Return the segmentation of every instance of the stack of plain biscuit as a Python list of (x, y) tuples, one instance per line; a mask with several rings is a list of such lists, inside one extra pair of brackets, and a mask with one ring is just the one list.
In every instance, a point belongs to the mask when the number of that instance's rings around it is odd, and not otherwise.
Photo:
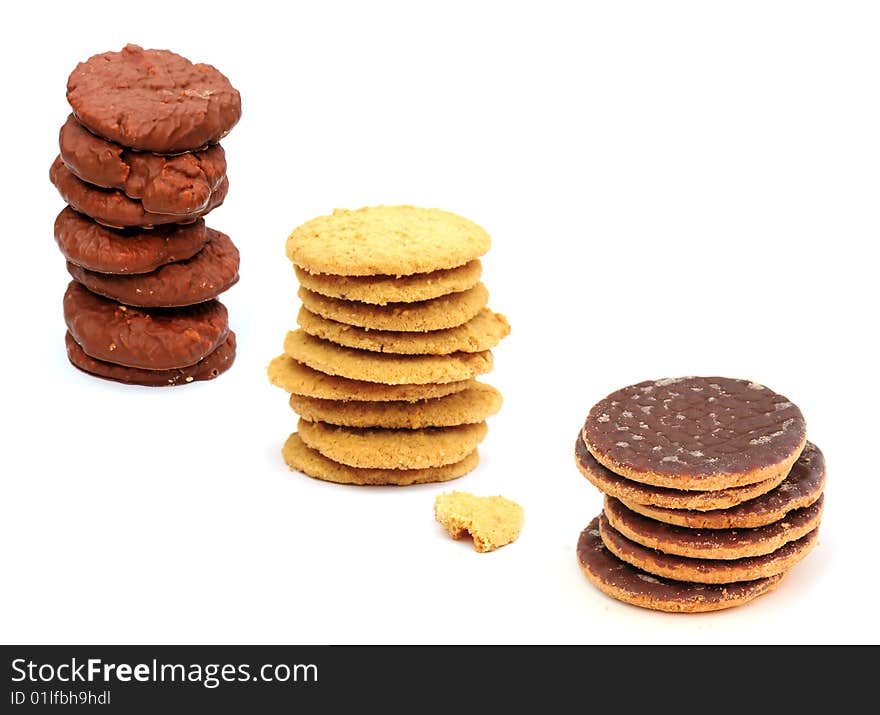
[(300, 416), (297, 431), (290, 435), (281, 452), (290, 468), (325, 481), (363, 485), (402, 485), (445, 481), (463, 476), (478, 464), (477, 446), (487, 434), (486, 419), (498, 411), (503, 398), (495, 388), (474, 379), (493, 368), (492, 350), (510, 331), (507, 320), (487, 307), (488, 291), (481, 281), (481, 258), (490, 247), (490, 237), (480, 226), (450, 212), (407, 206), (382, 206), (337, 211), (310, 221), (292, 231), (285, 247), (300, 283), (299, 328), (286, 334), (283, 353), (268, 365), (269, 381), (290, 393), (290, 407)]
[(783, 396), (755, 382), (717, 377), (687, 377), (643, 382), (612, 393), (592, 408), (575, 444), (575, 460), (582, 474), (605, 494), (603, 512), (582, 531), (577, 548), (578, 561), (587, 578), (608, 595), (633, 605), (673, 612), (713, 611), (743, 604), (776, 588), (787, 572), (816, 546), (824, 501), (825, 463), (821, 450), (806, 440), (806, 423), (799, 408)]

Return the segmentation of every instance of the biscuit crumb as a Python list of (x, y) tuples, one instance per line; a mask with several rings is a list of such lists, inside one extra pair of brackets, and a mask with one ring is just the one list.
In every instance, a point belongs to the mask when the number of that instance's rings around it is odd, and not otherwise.
[(453, 539), (458, 540), (467, 533), (472, 537), (475, 551), (488, 552), (515, 541), (522, 528), (524, 517), (524, 510), (519, 504), (500, 495), (483, 497), (464, 492), (453, 491), (436, 496), (434, 507), (435, 518), (447, 531)]

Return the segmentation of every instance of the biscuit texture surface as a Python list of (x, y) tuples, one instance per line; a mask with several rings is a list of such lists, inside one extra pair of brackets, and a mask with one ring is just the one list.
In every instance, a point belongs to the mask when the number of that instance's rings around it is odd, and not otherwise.
[(459, 462), (474, 450), (486, 435), (487, 429), (485, 422), (452, 427), (411, 430), (365, 429), (334, 426), (300, 419), (297, 430), (302, 441), (331, 460), (354, 467), (388, 469), (418, 469), (442, 466)]
[(402, 276), (457, 267), (482, 256), (490, 248), (490, 237), (480, 226), (458, 215), (438, 209), (409, 206), (376, 206), (355, 210), (337, 209), (330, 215), (315, 218), (296, 228), (287, 239), (286, 250), (288, 258), (295, 264), (312, 273), (357, 276), (387, 275)]
[(434, 507), (435, 518), (450, 535), (453, 539), (458, 540), (467, 534), (472, 537), (474, 549), (479, 552), (489, 552), (513, 542), (518, 538), (524, 522), (524, 511), (521, 505), (502, 496), (478, 496), (465, 492), (454, 491), (436, 496)]
[(443, 355), (458, 352), (479, 352), (493, 348), (510, 332), (509, 323), (504, 316), (483, 308), (474, 318), (457, 327), (427, 332), (408, 332), (373, 330), (356, 327), (324, 318), (302, 307), (299, 312), (297, 320), (303, 330), (313, 336), (347, 347), (376, 352), (416, 355)]

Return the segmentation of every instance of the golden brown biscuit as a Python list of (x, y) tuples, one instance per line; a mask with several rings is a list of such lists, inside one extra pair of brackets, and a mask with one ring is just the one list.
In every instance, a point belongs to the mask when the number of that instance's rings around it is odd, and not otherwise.
[(320, 453), (306, 446), (297, 433), (292, 433), (286, 442), (282, 450), (283, 457), (291, 470), (296, 470), (316, 479), (343, 484), (366, 486), (386, 485), (401, 486), (426, 483), (443, 482), (458, 478), (473, 470), (478, 464), (479, 457), (476, 449), (459, 461), (448, 465), (419, 469), (377, 469), (352, 467), (335, 462), (325, 457)]
[(403, 429), (419, 429), (427, 427), (443, 427), (482, 422), (500, 409), (502, 401), (501, 394), (494, 387), (475, 381), (470, 387), (448, 396), (414, 402), (379, 402), (327, 400), (291, 394), (290, 407), (306, 420), (350, 427), (377, 427)]
[(487, 427), (485, 422), (451, 427), (413, 430), (365, 429), (334, 426), (300, 419), (297, 430), (302, 441), (331, 460), (354, 467), (386, 469), (419, 469), (442, 466), (459, 462), (474, 450), (486, 435)]
[(303, 330), (313, 336), (347, 347), (377, 352), (416, 355), (443, 355), (459, 352), (479, 352), (493, 348), (510, 333), (510, 326), (505, 317), (486, 308), (482, 309), (473, 319), (459, 326), (442, 330), (423, 332), (409, 332), (369, 330), (326, 319), (302, 307), (299, 312), (297, 320)]
[(479, 281), (482, 269), (481, 261), (475, 259), (461, 266), (427, 273), (419, 273), (407, 276), (382, 275), (364, 276), (351, 276), (310, 273), (298, 266), (294, 266), (299, 283), (310, 291), (329, 297), (384, 306), (390, 303), (406, 303), (423, 301), (449, 294), (464, 291), (474, 287)]
[(391, 303), (385, 306), (378, 306), (326, 297), (301, 287), (298, 293), (299, 298), (308, 310), (325, 318), (350, 325), (373, 330), (418, 332), (441, 330), (461, 325), (472, 319), (487, 305), (489, 294), (484, 284), (479, 283), (471, 289), (458, 293), (454, 293), (429, 300), (411, 303)]
[(423, 355), (392, 355), (345, 348), (309, 335), (302, 330), (288, 332), (284, 345), (285, 353), (292, 358), (326, 374), (338, 375), (351, 379), (394, 385), (399, 384), (420, 384), (453, 382), (467, 380), (491, 370), (493, 362), (492, 353), (488, 351), (477, 353), (458, 353), (443, 356)]
[(457, 540), (468, 534), (472, 537), (474, 549), (479, 552), (492, 551), (516, 540), (522, 528), (524, 517), (523, 508), (517, 503), (502, 496), (477, 496), (464, 492), (455, 491), (441, 494), (435, 498), (434, 511), (436, 520), (443, 526), (453, 539)]

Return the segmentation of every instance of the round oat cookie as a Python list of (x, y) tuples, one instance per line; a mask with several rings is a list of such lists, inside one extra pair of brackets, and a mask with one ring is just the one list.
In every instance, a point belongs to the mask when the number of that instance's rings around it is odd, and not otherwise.
[(771, 479), (753, 484), (712, 491), (692, 491), (653, 486), (644, 484), (621, 477), (599, 463), (587, 449), (579, 429), (575, 447), (575, 459), (579, 470), (591, 483), (604, 493), (631, 504), (649, 505), (676, 510), (706, 511), (727, 509), (760, 496), (772, 490), (785, 479), (786, 474), (780, 474)]
[(417, 484), (443, 482), (459, 478), (471, 471), (477, 466), (479, 459), (478, 451), (475, 449), (461, 460), (452, 464), (436, 467), (416, 469), (384, 469), (351, 467), (328, 459), (319, 452), (307, 446), (297, 433), (292, 433), (284, 444), (282, 454), (290, 469), (298, 471), (317, 479), (330, 482), (362, 486), (407, 486)]
[(726, 584), (763, 578), (786, 572), (808, 554), (818, 542), (818, 527), (799, 539), (789, 542), (773, 552), (760, 556), (736, 559), (711, 559), (691, 558), (667, 554), (648, 548), (628, 539), (614, 529), (603, 514), (599, 518), (600, 536), (606, 548), (619, 559), (652, 575), (679, 581), (710, 584)]
[(498, 412), (502, 403), (501, 393), (493, 387), (479, 382), (474, 382), (468, 388), (448, 396), (414, 402), (391, 401), (387, 402), (345, 401), (321, 399), (292, 394), (289, 402), (292, 409), (305, 420), (349, 427), (377, 427), (401, 429), (419, 429), (427, 427), (444, 427), (481, 422)]
[(485, 422), (452, 427), (396, 430), (377, 428), (370, 429), (342, 427), (299, 419), (297, 430), (303, 442), (329, 459), (353, 467), (387, 469), (418, 469), (443, 466), (459, 462), (476, 449), (487, 433), (487, 426)]
[(614, 599), (640, 607), (669, 612), (709, 612), (739, 606), (773, 590), (779, 585), (785, 573), (750, 581), (722, 584), (702, 584), (678, 581), (653, 576), (617, 558), (605, 546), (600, 536), (599, 517), (595, 517), (580, 535), (577, 546), (577, 557), (581, 569), (588, 579), (601, 591)]
[(591, 409), (582, 431), (586, 446), (598, 461), (617, 474), (638, 482), (677, 489), (718, 490), (765, 481), (788, 473), (806, 443), (806, 424), (800, 410), (786, 398), (759, 384), (722, 377), (683, 377), (644, 382), (621, 389), (604, 398)]
[(147, 386), (172, 386), (213, 379), (232, 367), (235, 357), (236, 341), (234, 332), (230, 331), (225, 340), (220, 346), (201, 360), (193, 365), (171, 370), (148, 370), (123, 366), (93, 358), (85, 353), (68, 331), (65, 338), (69, 362), (80, 370), (94, 376), (117, 382)]
[(219, 141), (236, 125), (241, 115), (240, 95), (227, 78), (211, 65), (194, 63), (169, 50), (147, 49), (129, 43), (121, 51), (98, 54), (77, 65), (67, 81), (67, 99), (78, 121), (93, 133), (129, 148), (165, 154), (174, 154), (196, 150)]
[(395, 385), (455, 382), (469, 379), (490, 371), (493, 365), (492, 353), (488, 351), (477, 353), (458, 353), (440, 356), (430, 355), (396, 355), (371, 352), (342, 347), (309, 335), (302, 329), (288, 332), (284, 344), (284, 352), (295, 360), (327, 374), (337, 375), (351, 379)]
[(684, 509), (672, 509), (640, 504), (621, 499), (625, 506), (641, 515), (669, 524), (692, 528), (722, 529), (759, 527), (781, 520), (791, 511), (809, 506), (821, 496), (825, 483), (825, 463), (822, 452), (809, 441), (788, 475), (778, 486), (760, 496), (730, 508), (699, 511)]
[(187, 216), (205, 210), (226, 174), (225, 152), (220, 145), (213, 145), (205, 150), (169, 156), (132, 151), (94, 135), (84, 128), (70, 115), (60, 132), (59, 139), (61, 157), (68, 169), (85, 182), (103, 188), (120, 190), (128, 197), (140, 200), (146, 212)]
[(134, 275), (111, 275), (86, 270), (68, 261), (67, 270), (74, 279), (95, 293), (130, 306), (143, 307), (176, 307), (196, 304), (215, 298), (238, 281), (239, 253), (229, 237), (218, 231), (208, 228), (208, 243), (202, 250), (188, 260), (167, 264), (150, 273)]
[(301, 306), (297, 320), (302, 329), (310, 335), (347, 347), (375, 352), (412, 355), (443, 355), (459, 352), (479, 352), (493, 348), (511, 331), (506, 317), (485, 308), (469, 321), (459, 326), (442, 330), (423, 332), (407, 332), (372, 330), (360, 328), (324, 318)]
[(50, 179), (62, 197), (73, 209), (90, 217), (101, 224), (115, 228), (138, 227), (147, 228), (172, 223), (186, 223), (195, 221), (224, 202), (228, 190), (228, 179), (223, 179), (205, 207), (186, 215), (175, 214), (153, 213), (146, 211), (141, 201), (130, 198), (121, 191), (113, 189), (105, 189), (87, 184), (70, 171), (58, 155), (50, 168)]
[(301, 285), (313, 292), (329, 297), (383, 306), (389, 303), (406, 303), (417, 302), (467, 290), (474, 287), (480, 280), (482, 266), (480, 260), (476, 259), (461, 266), (427, 273), (420, 273), (407, 276), (380, 275), (372, 276), (346, 276), (317, 273), (313, 274), (295, 265), (295, 273)]
[(396, 303), (380, 306), (331, 298), (314, 293), (301, 286), (297, 295), (308, 310), (324, 318), (349, 325), (373, 330), (409, 332), (434, 331), (460, 326), (474, 318), (487, 304), (489, 296), (485, 285), (479, 282), (475, 287), (463, 292), (451, 294), (430, 300), (412, 303)]
[(642, 545), (668, 554), (702, 559), (737, 559), (764, 555), (772, 552), (789, 542), (799, 539), (819, 526), (824, 504), (822, 496), (811, 505), (788, 513), (782, 520), (759, 527), (744, 529), (695, 529), (666, 524), (643, 516), (629, 509), (618, 500), (604, 496), (604, 513), (612, 527), (627, 538)]
[(377, 275), (404, 276), (458, 267), (480, 257), (490, 249), (490, 237), (481, 227), (462, 217), (446, 211), (408, 206), (377, 206), (353, 210), (337, 209), (330, 215), (315, 218), (296, 228), (287, 239), (286, 254), (292, 262), (311, 273), (353, 276), (372, 276)]
[(69, 208), (65, 207), (57, 216), (54, 226), (54, 236), (61, 251), (68, 261), (85, 269), (101, 273), (122, 275), (148, 273), (166, 264), (191, 258), (205, 246), (208, 236), (204, 221), (200, 219), (192, 223), (182, 225), (170, 224), (150, 229), (135, 228), (124, 230), (108, 228)]
[(217, 349), (225, 340), (229, 331), (226, 307), (215, 300), (183, 308), (147, 310), (125, 306), (92, 293), (75, 281), (71, 281), (64, 296), (64, 318), (70, 333), (86, 354), (96, 359), (120, 365), (151, 370), (173, 370), (195, 364)]
[(473, 380), (457, 381), (439, 384), (435, 383), (416, 385), (411, 384), (389, 385), (334, 376), (315, 370), (283, 354), (273, 359), (267, 367), (267, 374), (271, 383), (293, 394), (317, 399), (345, 401), (350, 400), (369, 402), (388, 402), (392, 401), (413, 402), (441, 397), (462, 391), (474, 384)]

